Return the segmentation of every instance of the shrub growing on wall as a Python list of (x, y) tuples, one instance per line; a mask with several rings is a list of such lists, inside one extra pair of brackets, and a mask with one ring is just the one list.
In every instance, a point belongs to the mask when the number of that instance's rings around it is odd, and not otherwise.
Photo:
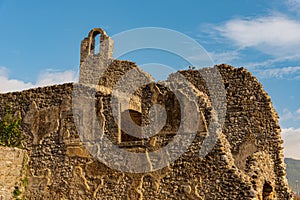
[(21, 117), (12, 115), (11, 113), (6, 113), (4, 117), (1, 119), (0, 120), (0, 145), (4, 146), (13, 147), (17, 147), (21, 145)]

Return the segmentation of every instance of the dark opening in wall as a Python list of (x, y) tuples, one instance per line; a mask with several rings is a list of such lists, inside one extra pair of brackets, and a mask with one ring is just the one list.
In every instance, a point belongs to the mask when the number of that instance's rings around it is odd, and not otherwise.
[[(139, 112), (134, 110), (128, 109), (130, 110), (125, 110), (121, 115), (121, 120), (122, 126), (120, 127), (123, 127), (129, 124), (128, 122), (131, 120), (137, 125), (141, 127), (142, 125), (142, 113)], [(121, 131), (121, 142), (128, 142), (137, 141), (141, 141), (142, 139), (132, 136), (131, 135), (126, 133), (123, 131)], [(125, 115), (126, 111), (127, 112), (129, 112), (130, 116), (129, 120), (127, 117), (129, 115)], [(142, 130), (141, 128), (140, 131)]]
[(224, 86), (227, 91), (230, 87), (230, 84), (229, 83), (225, 83)]
[(272, 196), (273, 189), (272, 185), (268, 182), (265, 182), (263, 188), (263, 192), (262, 197), (263, 195), (263, 200), (269, 200), (273, 199)]

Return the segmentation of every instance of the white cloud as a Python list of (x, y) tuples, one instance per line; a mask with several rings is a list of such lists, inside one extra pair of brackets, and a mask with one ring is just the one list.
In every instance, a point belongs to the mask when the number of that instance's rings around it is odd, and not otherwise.
[(28, 82), (27, 83), (21, 80), (14, 79), (10, 79), (8, 75), (8, 69), (4, 67), (0, 67), (0, 92), (3, 93), (15, 91), (19, 91), (31, 88), (42, 86), (57, 84), (60, 84), (68, 82), (75, 82), (76, 80), (76, 72), (69, 70), (60, 72), (54, 71), (47, 71), (43, 72), (39, 75), (38, 79), (35, 84)]
[(44, 86), (48, 85), (59, 84), (69, 82), (74, 82), (76, 79), (76, 72), (72, 70), (70, 70), (59, 72), (49, 70), (40, 74), (36, 83), (37, 86)]
[(0, 67), (0, 92), (4, 92), (2, 93), (13, 91), (18, 91), (31, 88), (34, 87), (34, 84), (30, 83), (26, 83), (20, 80), (13, 79), (9, 79), (8, 76), (8, 72), (6, 68), (4, 67)]
[(249, 47), (254, 48), (268, 54), (277, 56), (298, 55), (300, 52), (300, 22), (289, 18), (282, 15), (278, 14), (274, 15), (250, 19), (233, 19), (228, 21), (224, 24), (220, 26), (213, 28), (223, 37), (234, 43), (234, 44), (240, 48), (244, 48)]
[(291, 127), (292, 128), (282, 129), (282, 137), (284, 141), (283, 146), (284, 144), (284, 151), (285, 157), (300, 159), (300, 153), (299, 155), (300, 147), (300, 128), (296, 129)]

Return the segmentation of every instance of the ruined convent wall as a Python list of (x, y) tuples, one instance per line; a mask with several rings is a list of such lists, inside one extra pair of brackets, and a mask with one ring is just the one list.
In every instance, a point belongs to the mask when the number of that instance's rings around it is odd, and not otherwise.
[[(272, 106), (270, 98), (264, 91), (260, 83), (246, 70), (225, 65), (221, 65), (216, 67), (221, 73), (226, 90), (227, 104), (227, 112), (224, 127), (213, 149), (204, 157), (199, 156), (199, 150), (205, 137), (209, 134), (205, 127), (209, 125), (210, 109), (210, 95), (203, 80), (195, 70), (179, 71), (194, 85), (203, 117), (201, 126), (192, 144), (184, 154), (174, 162), (159, 170), (145, 173), (128, 173), (109, 168), (93, 157), (83, 144), (82, 140), (74, 122), (82, 113), (74, 111), (72, 99), (73, 91), (76, 86), (79, 93), (86, 94), (87, 102), (89, 94), (96, 92), (95, 106), (97, 111), (97, 117), (107, 136), (116, 144), (129, 151), (137, 152), (144, 151), (146, 147), (153, 150), (164, 145), (173, 138), (176, 130), (165, 128), (155, 140), (150, 141), (147, 147), (143, 146), (144, 142), (138, 141), (131, 143), (133, 139), (124, 137), (124, 144), (119, 139), (120, 130), (117, 123), (112, 118), (112, 110), (110, 106), (112, 84), (99, 89), (86, 85), (64, 84), (5, 94), (0, 94), (0, 117), (4, 116), (8, 105), (13, 113), (20, 113), (22, 120), (22, 146), (28, 157), (28, 161), (25, 170), (21, 170), (20, 176), (26, 177), (27, 183), (22, 195), (27, 199), (246, 199), (292, 199), (285, 177), (285, 167), (283, 162), (282, 143), (277, 115)], [(168, 116), (174, 119), (178, 117), (174, 110), (180, 110), (179, 105), (167, 89), (157, 84), (158, 91), (154, 86), (145, 87), (136, 97), (146, 97), (140, 101), (140, 110), (143, 117), (150, 104), (147, 94), (151, 97), (155, 96), (151, 101), (160, 102), (164, 105), (172, 105), (173, 110), (167, 109)], [(120, 69), (127, 65), (129, 70), (134, 64), (127, 61), (115, 61), (116, 68)], [(114, 72), (105, 72), (111, 75), (108, 79), (114, 76)], [(107, 84), (114, 81), (102, 80)], [(140, 163), (128, 163), (133, 166)], [(115, 73), (124, 74), (122, 70)], [(132, 110), (139, 111), (133, 106)], [(8, 189), (3, 193), (12, 191)], [(3, 198), (9, 199), (11, 195)], [(85, 138), (85, 142), (90, 140)]]

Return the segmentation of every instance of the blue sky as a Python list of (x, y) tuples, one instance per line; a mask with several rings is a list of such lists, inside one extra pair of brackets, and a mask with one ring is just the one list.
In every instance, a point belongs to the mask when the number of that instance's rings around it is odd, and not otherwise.
[[(284, 1), (276, 0), (270, 1), (264, 0), (233, 0), (221, 1), (217, 0), (203, 1), (154, 1), (114, 1), (66, 1), (0, 0), (0, 91), (17, 90), (42, 85), (71, 81), (75, 79), (79, 65), (79, 52), (80, 42), (87, 34), (90, 29), (96, 27), (103, 27), (110, 36), (130, 29), (142, 27), (162, 27), (172, 29), (185, 34), (199, 42), (208, 52), (213, 59), (215, 63), (227, 63), (238, 67), (243, 66), (250, 70), (263, 84), (266, 91), (271, 95), (273, 103), (280, 116), (280, 123), (283, 130), (283, 137), (285, 141), (285, 152), (288, 157), (300, 158), (298, 154), (300, 139), (300, 96), (299, 92), (300, 80), (300, 0), (290, 0)], [(140, 65), (147, 61), (160, 62), (158, 56), (152, 56), (151, 52), (124, 55), (124, 59), (132, 59)], [(170, 60), (170, 56), (162, 54), (161, 59)], [(177, 69), (182, 68), (184, 62), (172, 67)]]

